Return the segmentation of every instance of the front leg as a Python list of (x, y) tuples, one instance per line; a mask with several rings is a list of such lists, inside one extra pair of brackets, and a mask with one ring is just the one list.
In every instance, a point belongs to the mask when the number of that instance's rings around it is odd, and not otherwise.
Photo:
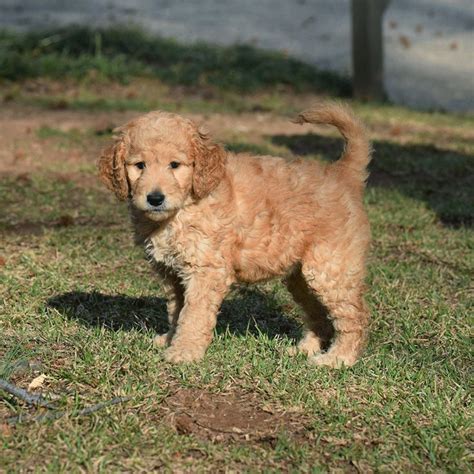
[(202, 270), (196, 273), (192, 273), (186, 283), (184, 305), (179, 315), (174, 336), (169, 347), (165, 353), (165, 360), (172, 362), (192, 362), (202, 358), (211, 341), (216, 323), (218, 311), (223, 300), (229, 289), (230, 283), (224, 271), (212, 270)]
[(167, 275), (161, 277), (162, 279), (161, 284), (167, 300), (167, 309), (169, 328), (167, 333), (157, 335), (153, 341), (154, 345), (160, 347), (164, 347), (170, 344), (175, 332), (178, 319), (184, 304), (184, 289), (177, 276), (167, 274)]

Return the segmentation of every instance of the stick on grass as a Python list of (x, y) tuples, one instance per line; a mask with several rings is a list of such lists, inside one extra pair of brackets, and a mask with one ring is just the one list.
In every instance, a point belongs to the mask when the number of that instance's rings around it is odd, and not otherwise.
[[(52, 411), (50, 412), (34, 416), (28, 415), (20, 415), (8, 418), (3, 422), (7, 424), (16, 424), (26, 422), (37, 422), (49, 420), (55, 420), (61, 418), (69, 412), (63, 411)], [(74, 416), (82, 416), (94, 413), (106, 407), (129, 401), (132, 397), (119, 397), (87, 407), (76, 412), (70, 413)]]
[(52, 408), (52, 404), (43, 398), (41, 395), (33, 394), (25, 390), (10, 383), (5, 380), (0, 378), (0, 389), (22, 400), (30, 405), (43, 407)]

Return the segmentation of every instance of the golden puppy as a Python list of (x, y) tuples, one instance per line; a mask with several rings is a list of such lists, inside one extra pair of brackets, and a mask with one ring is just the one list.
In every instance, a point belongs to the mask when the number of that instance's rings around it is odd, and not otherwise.
[(370, 238), (369, 225), (362, 201), (370, 155), (370, 148), (363, 128), (346, 107), (335, 104), (322, 104), (300, 114), (296, 121), (335, 125), (347, 141), (342, 158), (331, 164), (299, 159), (291, 161), (276, 157), (229, 153), (209, 139), (191, 120), (167, 112), (152, 112), (131, 121), (119, 129), (114, 143), (104, 151), (99, 161), (100, 175), (105, 184), (122, 200), (128, 199), (137, 243), (144, 245), (147, 254), (156, 267), (168, 299), (169, 332), (155, 338), (156, 344), (168, 346), (164, 356), (171, 362), (188, 362), (201, 359), (211, 341), (219, 307), (233, 282), (254, 282), (283, 275), (288, 289), (305, 312), (306, 332), (298, 347), (314, 364), (334, 366), (354, 364), (363, 346), (369, 315), (363, 298), (366, 256)]

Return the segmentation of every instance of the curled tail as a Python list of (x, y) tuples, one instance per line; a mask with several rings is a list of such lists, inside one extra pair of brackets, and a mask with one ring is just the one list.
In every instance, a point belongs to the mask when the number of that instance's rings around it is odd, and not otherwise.
[(367, 137), (365, 129), (363, 125), (353, 114), (349, 107), (336, 103), (322, 103), (314, 106), (307, 110), (300, 113), (295, 120), (295, 123), (301, 123), (326, 124), (335, 126), (346, 140), (345, 148), (337, 164), (341, 165), (355, 177), (364, 183), (367, 178), (367, 166), (371, 158), (371, 147)]

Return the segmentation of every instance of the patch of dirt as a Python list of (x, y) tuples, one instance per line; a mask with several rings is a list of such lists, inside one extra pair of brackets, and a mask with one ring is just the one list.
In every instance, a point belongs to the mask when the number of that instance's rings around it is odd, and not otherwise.
[[(93, 165), (99, 156), (99, 151), (104, 144), (92, 135), (90, 137), (85, 134), (92, 130), (106, 129), (105, 122), (108, 118), (106, 114), (96, 114), (66, 111), (41, 111), (37, 109), (26, 107), (8, 106), (3, 109), (0, 115), (0, 125), (2, 132), (0, 139), (0, 175), (19, 176), (25, 176), (38, 170), (47, 169), (53, 171), (60, 169), (68, 169), (73, 170), (84, 165)], [(66, 146), (60, 146), (61, 137), (41, 138), (37, 132), (43, 127), (65, 131), (76, 130), (85, 132), (84, 141), (69, 144)]]
[(197, 389), (180, 389), (164, 400), (164, 408), (166, 412), (165, 419), (178, 433), (216, 442), (232, 441), (249, 441), (273, 444), (281, 433), (290, 438), (306, 441), (312, 439), (313, 435), (308, 425), (308, 421), (299, 410), (285, 411), (262, 404), (255, 394), (240, 392), (233, 392), (213, 394)]

